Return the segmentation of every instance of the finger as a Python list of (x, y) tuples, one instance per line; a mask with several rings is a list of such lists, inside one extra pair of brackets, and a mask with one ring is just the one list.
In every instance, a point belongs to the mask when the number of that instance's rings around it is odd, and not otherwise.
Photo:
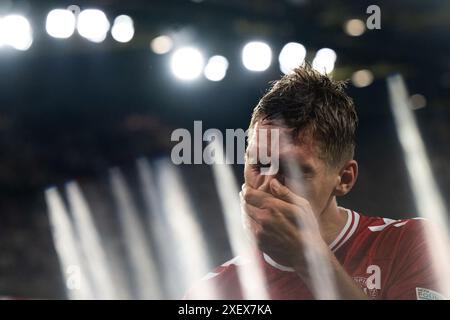
[(297, 207), (297, 213), (296, 217), (297, 219), (296, 224), (303, 229), (315, 229), (317, 226), (317, 220), (309, 201), (293, 192), (287, 187), (283, 185), (278, 181), (276, 179), (272, 179), (271, 184), (271, 189), (274, 196), (284, 201), (293, 205)]
[[(301, 225), (302, 216), (299, 212), (299, 208), (296, 206), (288, 203), (282, 202), (282, 206), (275, 210), (261, 209), (257, 207), (247, 203), (244, 201), (241, 205), (242, 211), (247, 215), (250, 220), (252, 220), (264, 229), (267, 230), (272, 230), (272, 231), (281, 225), (289, 225), (294, 228), (298, 229)], [(277, 200), (277, 201), (281, 202), (281, 200)]]
[(241, 217), (241, 221), (245, 230), (247, 231), (246, 235), (250, 241), (254, 242), (254, 235), (258, 233), (261, 228), (261, 226), (251, 217), (247, 214), (246, 209), (244, 206), (245, 202), (243, 199), (242, 192), (239, 192), (240, 201)]
[(243, 185), (242, 194), (245, 201), (246, 202), (262, 209), (264, 205), (267, 205), (270, 198), (274, 198), (271, 194), (251, 187), (246, 185)]
[(261, 186), (260, 186), (256, 189), (264, 192), (269, 193), (270, 193), (270, 179), (266, 179)]
[(283, 185), (276, 179), (272, 179), (270, 183), (270, 188), (273, 195), (279, 199), (283, 200), (292, 204), (294, 204), (303, 208), (304, 207), (309, 207), (309, 202), (305, 199), (299, 196), (293, 192), (287, 187)]
[(270, 220), (271, 218), (271, 214), (266, 210), (261, 209), (245, 202), (241, 204), (244, 213), (252, 220), (256, 223), (260, 225), (266, 224), (265, 222)]
[(261, 228), (261, 226), (246, 213), (247, 212), (242, 211), (242, 222), (245, 230), (251, 231), (252, 233), (252, 235), (257, 234)]
[(250, 187), (244, 186), (243, 190), (240, 194), (242, 203), (242, 201), (252, 206), (268, 211), (267, 213), (271, 215), (275, 215), (279, 214), (296, 226), (300, 225), (298, 220), (302, 218), (302, 209), (298, 207), (298, 206), (277, 198), (272, 195)]
[(262, 251), (269, 250), (275, 251), (280, 242), (283, 243), (295, 241), (300, 243), (300, 230), (298, 226), (291, 223), (282, 216), (278, 219), (273, 219), (272, 214), (265, 214), (265, 211), (248, 204), (243, 204), (243, 211), (245, 219), (244, 219), (247, 230), (251, 231), (251, 236), (250, 240), (255, 242)]
[[(269, 221), (273, 214), (267, 210), (261, 209), (246, 202), (243, 197), (241, 192), (240, 194), (241, 200), (241, 210), (244, 215), (244, 220), (250, 223), (250, 224), (254, 230), (258, 229), (259, 231), (263, 225), (266, 226), (271, 223)], [(257, 224), (257, 228), (253, 227)]]
[(284, 218), (279, 214), (274, 214), (273, 212), (266, 209), (262, 209), (255, 206), (246, 202), (241, 195), (241, 209), (244, 214), (251, 220), (252, 220), (259, 225), (265, 228), (271, 228), (276, 222), (275, 218), (279, 217)]

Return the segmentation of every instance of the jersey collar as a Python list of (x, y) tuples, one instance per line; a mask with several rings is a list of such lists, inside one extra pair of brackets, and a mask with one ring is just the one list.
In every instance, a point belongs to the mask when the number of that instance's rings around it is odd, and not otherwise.
[[(341, 231), (335, 239), (329, 246), (330, 250), (334, 252), (338, 250), (344, 243), (346, 243), (355, 232), (359, 223), (359, 218), (360, 218), (359, 214), (351, 210), (343, 208), (347, 213), (347, 219), (346, 223)], [(263, 252), (263, 257), (266, 262), (273, 267), (279, 270), (287, 272), (292, 272), (296, 271), (293, 268), (282, 265), (273, 260), (270, 256)]]

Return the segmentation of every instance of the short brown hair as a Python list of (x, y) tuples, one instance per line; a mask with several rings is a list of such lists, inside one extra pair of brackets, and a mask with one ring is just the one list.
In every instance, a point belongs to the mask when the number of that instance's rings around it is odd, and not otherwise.
[(344, 91), (346, 85), (344, 81), (337, 81), (312, 69), (309, 63), (297, 68), (291, 73), (272, 83), (271, 87), (254, 108), (250, 125), (251, 130), (257, 121), (266, 120), (282, 120), (287, 127), (294, 128), (296, 134), (305, 129), (310, 130), (315, 141), (319, 143), (320, 156), (331, 166), (337, 166), (345, 161), (353, 158), (355, 146), (355, 135), (358, 119), (353, 101)]

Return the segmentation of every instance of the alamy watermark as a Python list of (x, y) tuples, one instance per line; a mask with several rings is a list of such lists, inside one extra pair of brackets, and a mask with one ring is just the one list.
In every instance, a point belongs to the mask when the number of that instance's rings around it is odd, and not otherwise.
[(377, 29), (381, 29), (381, 10), (379, 6), (377, 5), (371, 5), (367, 7), (366, 12), (366, 13), (371, 15), (366, 19), (366, 25), (367, 29), (372, 30)]
[[(244, 164), (246, 159), (248, 163), (260, 165), (260, 173), (264, 175), (273, 175), (277, 173), (279, 169), (279, 140), (280, 138), (279, 129), (275, 128), (270, 129), (260, 128), (254, 128), (249, 136), (249, 130), (237, 129), (225, 129), (225, 140), (223, 133), (218, 129), (211, 128), (203, 131), (202, 121), (194, 121), (193, 137), (188, 129), (181, 128), (174, 130), (171, 135), (171, 141), (178, 142), (172, 149), (171, 154), (171, 159), (173, 163), (177, 165), (184, 164)], [(249, 147), (246, 150), (246, 143), (247, 139)], [(204, 142), (206, 142), (206, 146), (204, 148)]]

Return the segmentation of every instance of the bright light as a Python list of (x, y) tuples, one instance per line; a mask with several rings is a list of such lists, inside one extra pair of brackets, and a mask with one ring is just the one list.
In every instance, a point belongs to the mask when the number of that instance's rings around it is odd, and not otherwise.
[(46, 30), (49, 35), (55, 38), (69, 38), (74, 32), (76, 23), (76, 19), (74, 14), (72, 11), (64, 9), (54, 9), (48, 13), (46, 21)]
[(242, 53), (242, 60), (244, 65), (248, 70), (253, 71), (264, 71), (269, 68), (272, 58), (272, 52), (270, 46), (263, 42), (250, 42), (244, 46)]
[(334, 50), (327, 48), (321, 48), (316, 54), (315, 58), (313, 59), (312, 66), (314, 69), (323, 74), (328, 74), (332, 72), (333, 71), (335, 62), (337, 58), (337, 56)]
[(301, 65), (304, 61), (306, 54), (306, 50), (304, 46), (300, 43), (290, 42), (284, 46), (279, 55), (280, 70), (285, 74), (292, 72), (292, 70)]
[(351, 80), (354, 86), (359, 88), (369, 86), (373, 81), (373, 77), (374, 79), (372, 72), (369, 70), (364, 69), (362, 70), (357, 71), (352, 75)]
[(175, 51), (171, 58), (171, 69), (175, 76), (183, 80), (192, 80), (198, 77), (201, 73), (203, 69), (204, 64), (204, 60), (203, 56), (199, 50), (195, 48), (191, 47), (185, 47), (179, 49)]
[(117, 41), (123, 43), (129, 42), (133, 37), (134, 35), (134, 26), (133, 21), (130, 16), (125, 15), (121, 15), (117, 17), (116, 17), (111, 31), (112, 37)]
[(347, 21), (344, 27), (345, 32), (349, 35), (352, 36), (358, 36), (362, 35), (365, 31), (365, 25), (363, 21), (359, 19), (352, 19)]
[(225, 76), (229, 65), (228, 61), (225, 57), (217, 55), (210, 58), (204, 70), (204, 74), (206, 78), (212, 81), (221, 81)]
[(110, 27), (110, 24), (105, 14), (101, 10), (95, 9), (87, 9), (80, 12), (78, 16), (77, 29), (79, 34), (83, 37), (93, 42), (99, 43), (105, 40)]
[(4, 18), (0, 17), (0, 47), (2, 47), (5, 43), (5, 34), (6, 30), (3, 23), (3, 19)]
[(173, 47), (173, 43), (172, 39), (168, 36), (164, 35), (162, 35), (153, 39), (151, 43), (151, 48), (155, 54), (165, 54), (169, 52), (172, 48)]
[(24, 17), (20, 15), (9, 15), (0, 20), (0, 45), (8, 45), (18, 50), (24, 51), (29, 49), (31, 45), (33, 40), (32, 35), (32, 31), (31, 26), (28, 20)]

